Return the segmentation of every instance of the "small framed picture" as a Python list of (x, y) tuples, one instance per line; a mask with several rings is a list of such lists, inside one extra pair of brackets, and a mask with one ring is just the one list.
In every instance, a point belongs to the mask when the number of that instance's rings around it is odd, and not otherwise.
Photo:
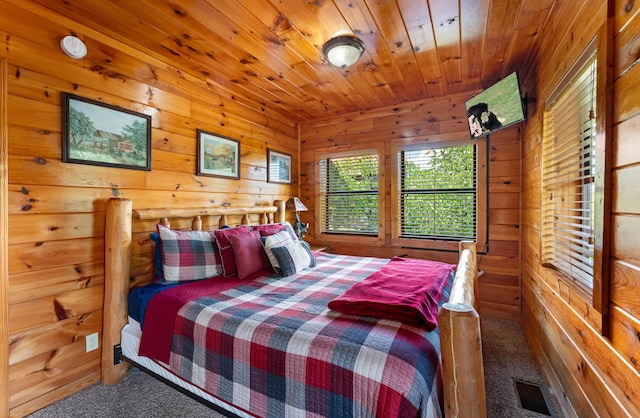
[(267, 149), (267, 181), (271, 183), (277, 183), (290, 184), (291, 182), (292, 171), (291, 170), (292, 158), (290, 154), (282, 153), (271, 149)]
[(213, 133), (198, 129), (197, 134), (197, 175), (238, 179), (240, 178), (240, 142), (236, 140)]
[(62, 162), (115, 167), (151, 171), (151, 116), (110, 105), (64, 92), (62, 92)]

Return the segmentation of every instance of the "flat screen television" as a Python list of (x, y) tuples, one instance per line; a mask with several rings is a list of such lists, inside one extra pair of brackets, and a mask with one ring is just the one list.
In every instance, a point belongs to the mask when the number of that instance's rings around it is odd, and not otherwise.
[(525, 119), (524, 111), (517, 74), (513, 73), (466, 101), (465, 105), (471, 138), (478, 138), (482, 136), (522, 121)]

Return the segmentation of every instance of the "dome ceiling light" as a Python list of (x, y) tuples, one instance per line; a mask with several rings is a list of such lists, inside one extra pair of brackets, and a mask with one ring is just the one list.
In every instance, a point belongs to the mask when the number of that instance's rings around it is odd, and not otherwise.
[(361, 57), (365, 50), (363, 42), (359, 38), (352, 36), (338, 36), (327, 41), (323, 47), (323, 53), (329, 62), (334, 65), (343, 69), (352, 65)]

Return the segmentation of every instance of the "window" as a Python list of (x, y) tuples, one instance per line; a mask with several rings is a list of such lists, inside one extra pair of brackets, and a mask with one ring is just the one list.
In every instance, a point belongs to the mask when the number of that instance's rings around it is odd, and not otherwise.
[(412, 145), (399, 145), (392, 148), (396, 163), (392, 170), (397, 181), (392, 190), (392, 211), (397, 215), (392, 217), (392, 245), (411, 248), (435, 249), (457, 251), (459, 240), (475, 240), (481, 249), (486, 248), (487, 212), (487, 147), (486, 138), (475, 141), (461, 141)]
[(543, 139), (543, 169), (542, 184), (543, 188), (542, 217), (542, 265), (558, 270), (578, 286), (589, 292), (593, 290), (594, 270), (594, 234), (596, 222), (602, 222), (596, 218), (595, 192), (596, 160), (596, 120), (597, 64), (596, 53), (592, 50), (578, 63), (557, 92), (545, 104)]
[(319, 159), (320, 201), (320, 228), (322, 233), (371, 235), (378, 236), (379, 228), (379, 160), (377, 152), (366, 151), (358, 155), (332, 156)]
[(475, 144), (452, 147), (411, 149), (400, 151), (400, 190), (399, 197), (400, 237), (409, 238), (425, 238), (455, 240), (476, 239), (476, 157)]

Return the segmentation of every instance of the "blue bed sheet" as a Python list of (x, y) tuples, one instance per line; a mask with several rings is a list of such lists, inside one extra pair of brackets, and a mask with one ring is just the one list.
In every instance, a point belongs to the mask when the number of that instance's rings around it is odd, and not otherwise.
[(130, 292), (128, 297), (129, 315), (131, 317), (140, 323), (142, 329), (144, 317), (148, 303), (153, 297), (153, 296), (162, 291), (179, 285), (180, 283), (171, 284), (155, 283), (154, 283), (136, 288)]

